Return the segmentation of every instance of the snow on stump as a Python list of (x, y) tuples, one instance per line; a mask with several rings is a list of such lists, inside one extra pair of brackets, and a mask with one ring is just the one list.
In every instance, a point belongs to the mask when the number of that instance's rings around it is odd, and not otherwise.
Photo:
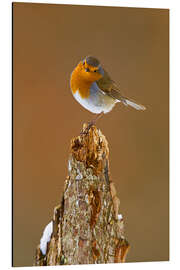
[[(129, 248), (129, 245), (124, 235), (124, 225), (123, 218), (119, 211), (120, 202), (117, 196), (114, 184), (110, 179), (109, 172), (109, 150), (107, 140), (100, 130), (93, 125), (88, 132), (77, 137), (71, 140), (70, 153), (68, 163), (68, 176), (65, 181), (64, 192), (59, 206), (54, 209), (53, 221), (47, 225), (45, 229), (39, 245), (36, 250), (35, 262), (35, 266), (56, 265), (93, 264), (98, 263), (115, 263), (124, 262)], [(82, 130), (86, 129), (87, 125), (85, 123)]]

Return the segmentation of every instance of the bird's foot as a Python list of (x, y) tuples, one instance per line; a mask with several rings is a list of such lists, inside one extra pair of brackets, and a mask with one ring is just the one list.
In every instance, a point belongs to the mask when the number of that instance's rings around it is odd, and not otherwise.
[(90, 123), (89, 121), (87, 127), (80, 132), (80, 135), (88, 135), (89, 131), (91, 128), (95, 123), (94, 121), (90, 121)]
[(89, 122), (88, 123), (87, 127), (80, 132), (80, 135), (87, 135), (88, 134), (91, 127), (96, 124), (97, 120), (101, 117), (103, 117), (101, 116), (105, 113), (103, 112), (102, 112), (96, 116), (96, 118)]

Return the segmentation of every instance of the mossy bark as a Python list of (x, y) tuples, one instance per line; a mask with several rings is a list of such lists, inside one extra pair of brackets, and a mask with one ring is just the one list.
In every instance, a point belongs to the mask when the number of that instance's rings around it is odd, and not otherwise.
[[(35, 265), (39, 266), (44, 265), (62, 265), (106, 263), (113, 263), (124, 262), (129, 248), (129, 245), (124, 235), (124, 224), (123, 219), (118, 218), (120, 202), (117, 196), (114, 184), (110, 179), (109, 172), (109, 150), (107, 141), (103, 134), (94, 125), (88, 132), (72, 139), (70, 149), (70, 153), (68, 163), (68, 176), (65, 181), (64, 191), (60, 205), (54, 209), (53, 222), (53, 231), (50, 242), (48, 244), (46, 254), (43, 256), (39, 246), (37, 247), (35, 261)], [(86, 130), (86, 124), (82, 129)]]

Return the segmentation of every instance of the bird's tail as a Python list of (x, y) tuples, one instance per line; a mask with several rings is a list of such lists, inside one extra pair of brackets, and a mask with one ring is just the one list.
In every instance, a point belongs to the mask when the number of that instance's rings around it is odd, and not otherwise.
[(133, 101), (128, 98), (122, 97), (121, 102), (122, 100), (122, 103), (126, 106), (130, 106), (137, 110), (145, 110), (146, 108), (146, 107), (140, 104), (139, 104), (134, 101)]

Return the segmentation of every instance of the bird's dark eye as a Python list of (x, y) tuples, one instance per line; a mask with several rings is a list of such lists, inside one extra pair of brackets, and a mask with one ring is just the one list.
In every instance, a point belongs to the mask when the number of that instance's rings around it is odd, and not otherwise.
[(97, 72), (97, 70), (94, 70), (94, 72)]

